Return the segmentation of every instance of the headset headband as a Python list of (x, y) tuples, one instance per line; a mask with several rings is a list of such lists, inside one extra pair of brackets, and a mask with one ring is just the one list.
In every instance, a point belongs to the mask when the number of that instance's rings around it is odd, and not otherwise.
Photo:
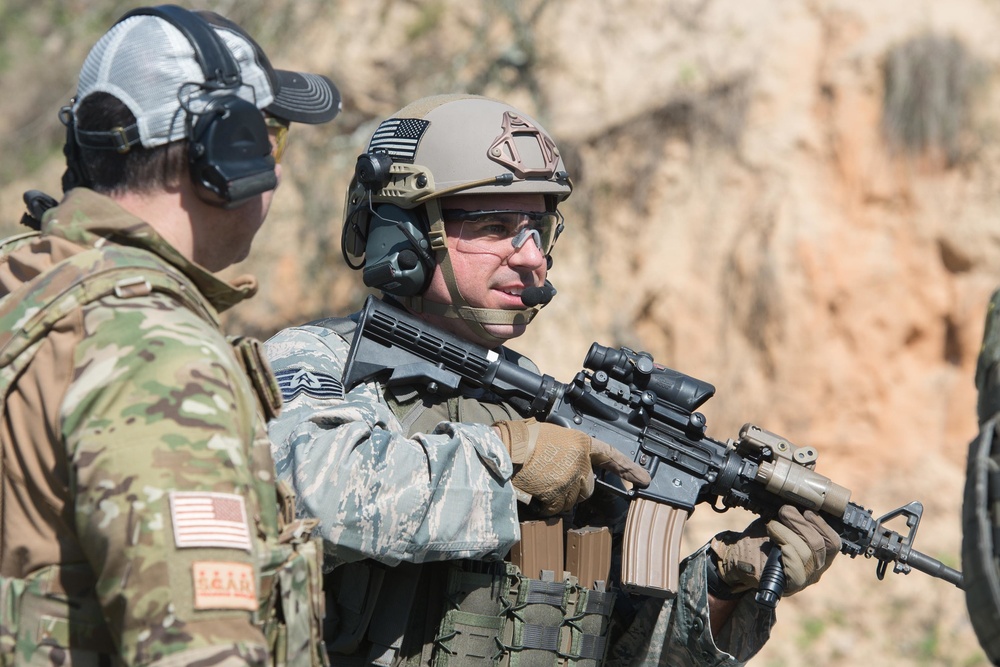
[(184, 34), (193, 47), (196, 59), (201, 66), (207, 83), (223, 88), (237, 87), (242, 81), (239, 67), (226, 45), (209, 24), (196, 14), (176, 5), (159, 5), (161, 6), (139, 8), (126, 13), (118, 22), (137, 15), (148, 15), (160, 18), (168, 22)]

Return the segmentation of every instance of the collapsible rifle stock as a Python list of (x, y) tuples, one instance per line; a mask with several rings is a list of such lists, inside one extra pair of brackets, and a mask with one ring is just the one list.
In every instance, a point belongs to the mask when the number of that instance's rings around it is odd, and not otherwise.
[[(812, 447), (797, 447), (784, 438), (747, 423), (736, 440), (721, 442), (707, 436), (705, 416), (695, 410), (715, 394), (713, 385), (656, 364), (648, 354), (593, 344), (574, 380), (564, 384), (504, 360), (496, 352), (479, 347), (433, 327), (401, 310), (370, 297), (361, 313), (344, 374), (347, 388), (374, 378), (388, 385), (424, 385), (429, 393), (456, 391), (463, 382), (493, 392), (519, 409), (539, 419), (584, 432), (615, 447), (648, 471), (653, 481), (646, 488), (627, 490), (620, 485), (607, 484), (631, 499), (626, 527), (621, 582), (626, 591), (670, 598), (677, 593), (681, 537), (686, 520), (697, 504), (708, 503), (719, 512), (738, 506), (770, 519), (784, 503), (820, 512), (841, 536), (843, 554), (877, 559), (876, 575), (882, 579), (890, 562), (895, 573), (907, 573), (913, 568), (962, 587), (962, 573), (912, 548), (923, 509), (916, 501), (874, 519), (871, 510), (849, 501), (852, 492), (813, 470), (819, 453)], [(886, 522), (904, 516), (908, 530), (905, 536), (885, 527)]]

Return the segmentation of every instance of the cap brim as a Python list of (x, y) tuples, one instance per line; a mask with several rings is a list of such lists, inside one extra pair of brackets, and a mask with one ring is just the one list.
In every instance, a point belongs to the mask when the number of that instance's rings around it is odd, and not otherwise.
[(283, 70), (274, 70), (277, 81), (277, 89), (274, 93), (274, 101), (264, 110), (275, 116), (293, 122), (312, 124), (318, 124), (328, 122), (337, 116), (341, 109), (341, 96), (335, 85), (326, 76)]

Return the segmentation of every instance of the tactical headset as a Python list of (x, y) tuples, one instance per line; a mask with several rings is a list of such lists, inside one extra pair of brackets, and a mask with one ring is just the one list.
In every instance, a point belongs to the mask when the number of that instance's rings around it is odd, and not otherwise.
[[(267, 127), (261, 112), (254, 104), (239, 97), (235, 92), (242, 84), (239, 66), (223, 40), (205, 20), (191, 12), (176, 5), (161, 5), (133, 10), (124, 15), (119, 22), (134, 16), (149, 15), (163, 19), (178, 29), (190, 41), (206, 81), (202, 86), (205, 90), (230, 90), (234, 92), (213, 98), (206, 109), (198, 114), (188, 113), (187, 124), (189, 170), (197, 193), (205, 202), (230, 209), (257, 195), (274, 189), (277, 184)], [(66, 107), (60, 114), (67, 127), (67, 140), (64, 152), (67, 158), (67, 171), (63, 178), (63, 191), (78, 185), (89, 185), (85, 166), (79, 155), (79, 148), (113, 149), (123, 154), (140, 141), (137, 127), (120, 128), (107, 132), (76, 131), (72, 112)]]
[[(421, 208), (407, 209), (388, 203), (370, 204), (370, 196), (388, 186), (392, 177), (390, 171), (394, 161), (387, 153), (375, 152), (359, 155), (355, 170), (355, 182), (365, 191), (355, 205), (359, 209), (356, 214), (363, 214), (366, 208), (371, 217), (365, 238), (364, 259), (362, 276), (365, 285), (395, 296), (415, 296), (424, 292), (430, 283), (436, 265), (428, 235), (428, 224)], [(345, 261), (355, 269), (346, 253), (346, 242), (342, 239)], [(344, 225), (345, 236), (349, 225)]]

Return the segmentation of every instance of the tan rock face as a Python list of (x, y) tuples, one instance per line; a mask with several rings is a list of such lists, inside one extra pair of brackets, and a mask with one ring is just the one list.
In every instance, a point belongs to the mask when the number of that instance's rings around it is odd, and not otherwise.
[[(248, 2), (230, 12), (252, 28), (280, 65), (326, 72), (342, 87), (345, 111), (331, 127), (293, 127), (283, 184), (249, 262), (233, 271), (265, 274), (260, 297), (229, 315), (228, 325), (266, 336), (281, 326), (352, 309), (363, 300), (359, 275), (344, 269), (338, 244), (343, 197), (355, 160), (378, 120), (419, 95), (466, 90), (504, 98), (537, 116), (555, 136), (574, 175), (576, 190), (565, 206), (567, 230), (556, 249), (552, 279), (560, 293), (516, 346), (559, 380), (572, 378), (592, 342), (648, 350), (662, 363), (715, 384), (719, 392), (705, 408), (714, 438), (733, 437), (747, 420), (820, 450), (819, 470), (841, 482), (878, 515), (918, 498), (926, 505), (916, 548), (958, 567), (961, 535), (959, 518), (967, 442), (976, 433), (973, 372), (988, 296), (1000, 280), (1000, 158), (992, 74), (1000, 58), (1000, 9), (979, 0), (749, 0), (741, 2), (702, 0), (555, 0), (516, 4), (445, 1), (430, 3), (305, 2)], [(781, 603), (778, 626), (757, 665), (840, 665), (865, 655), (877, 665), (986, 665), (968, 622), (961, 591), (917, 573), (876, 581), (873, 561), (841, 559), (817, 586)], [(885, 139), (886, 62), (909, 39), (957, 39), (966, 64), (983, 68), (962, 110), (959, 136), (914, 156)], [(58, 190), (58, 159), (0, 189), (7, 221), (20, 214), (19, 192), (30, 186)], [(702, 507), (689, 525), (691, 550), (721, 528), (745, 525), (752, 517), (739, 511), (720, 516)], [(961, 148), (949, 163), (947, 146)]]

